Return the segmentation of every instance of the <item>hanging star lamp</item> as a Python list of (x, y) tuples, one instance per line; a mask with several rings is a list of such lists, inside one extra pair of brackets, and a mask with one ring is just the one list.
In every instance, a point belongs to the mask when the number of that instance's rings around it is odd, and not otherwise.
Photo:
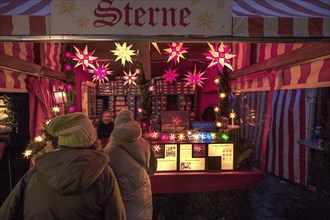
[(129, 87), (132, 84), (137, 85), (135, 81), (139, 78), (135, 75), (139, 74), (139, 69), (136, 69), (133, 75), (129, 69), (129, 72), (127, 73), (124, 71), (125, 76), (123, 76), (124, 82), (125, 80), (124, 85), (128, 84)]
[(76, 54), (72, 56), (73, 60), (77, 61), (77, 63), (75, 66), (75, 68), (81, 65), (82, 65), (83, 70), (86, 71), (89, 66), (92, 67), (93, 67), (93, 62), (99, 57), (96, 57), (92, 56), (95, 51), (95, 50), (91, 52), (88, 52), (88, 46), (86, 45), (84, 50), (82, 51), (74, 46), (75, 51), (76, 49)]
[(93, 78), (92, 82), (97, 81), (101, 83), (104, 83), (105, 79), (107, 81), (109, 81), (109, 80), (107, 76), (113, 73), (113, 71), (109, 71), (108, 68), (108, 67), (110, 63), (105, 64), (101, 64), (101, 65), (97, 62), (96, 61), (96, 66), (93, 66), (92, 69), (89, 69), (88, 72), (93, 74), (92, 78)]
[(165, 70), (165, 74), (163, 74), (163, 76), (165, 80), (163, 81), (168, 82), (171, 84), (172, 84), (172, 82), (176, 81), (176, 78), (179, 74), (176, 73), (177, 69), (171, 69), (169, 66), (168, 70)]
[(182, 55), (185, 53), (188, 53), (187, 49), (189, 48), (187, 47), (183, 47), (183, 43), (177, 43), (175, 42), (171, 44), (168, 44), (169, 48), (163, 50), (169, 55), (167, 62), (173, 60), (175, 64), (180, 62), (180, 58), (184, 59), (186, 58)]
[(136, 55), (135, 50), (131, 50), (132, 45), (127, 46), (127, 44), (125, 41), (122, 46), (120, 43), (115, 43), (116, 47), (116, 49), (110, 51), (116, 56), (118, 57), (115, 59), (115, 63), (117, 60), (121, 60), (121, 63), (124, 67), (126, 62), (126, 61), (132, 63), (133, 63), (132, 60), (131, 56)]
[(209, 53), (205, 53), (206, 59), (211, 60), (211, 62), (208, 67), (209, 68), (215, 65), (216, 65), (219, 71), (221, 72), (223, 71), (223, 67), (226, 66), (230, 69), (233, 70), (229, 60), (237, 55), (230, 53), (230, 49), (231, 49), (229, 44), (225, 45), (221, 42), (220, 46), (216, 44), (214, 45), (213, 45), (208, 42), (207, 41), (209, 48), (210, 48)]
[(185, 80), (187, 81), (186, 85), (190, 85), (193, 86), (194, 91), (196, 86), (202, 87), (203, 82), (204, 84), (203, 80), (207, 79), (202, 77), (205, 73), (205, 71), (203, 72), (199, 71), (197, 72), (196, 68), (196, 64), (193, 72), (189, 71), (187, 73)]

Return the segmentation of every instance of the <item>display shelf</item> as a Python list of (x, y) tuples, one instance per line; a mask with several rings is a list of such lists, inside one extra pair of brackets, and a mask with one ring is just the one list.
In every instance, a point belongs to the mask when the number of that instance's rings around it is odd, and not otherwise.
[(264, 173), (260, 170), (256, 168), (252, 168), (254, 169), (243, 171), (210, 172), (168, 172), (156, 173), (154, 176), (150, 177), (151, 181), (152, 189), (153, 194), (186, 193), (201, 192), (224, 191), (227, 190), (249, 189), (253, 189), (263, 177)]

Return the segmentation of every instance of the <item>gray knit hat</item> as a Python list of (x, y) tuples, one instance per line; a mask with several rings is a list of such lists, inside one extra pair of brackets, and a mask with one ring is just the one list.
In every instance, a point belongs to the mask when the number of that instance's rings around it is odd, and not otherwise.
[(133, 119), (133, 113), (127, 109), (123, 109), (125, 110), (120, 111), (114, 122), (114, 129), (111, 135), (116, 139), (121, 141), (128, 142), (133, 142), (142, 135), (142, 131), (141, 127), (139, 123)]
[(80, 112), (63, 115), (54, 118), (46, 125), (46, 130), (50, 135), (58, 137), (58, 146), (77, 147), (89, 147), (93, 145), (97, 139), (97, 134), (95, 129), (92, 123), (89, 118)]

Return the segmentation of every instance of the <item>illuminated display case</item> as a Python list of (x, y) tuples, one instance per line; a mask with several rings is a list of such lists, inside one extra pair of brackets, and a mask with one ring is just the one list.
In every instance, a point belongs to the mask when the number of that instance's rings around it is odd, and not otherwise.
[(151, 143), (156, 155), (158, 163), (157, 172), (167, 171), (184, 171), (182, 172), (191, 171), (222, 171), (233, 170), (234, 166), (234, 144), (232, 143), (188, 143), (159, 143), (153, 142)]

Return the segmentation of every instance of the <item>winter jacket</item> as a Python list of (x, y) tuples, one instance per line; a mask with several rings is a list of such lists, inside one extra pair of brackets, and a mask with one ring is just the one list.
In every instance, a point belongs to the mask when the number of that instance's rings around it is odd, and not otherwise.
[[(133, 220), (152, 219), (152, 193), (149, 175), (153, 175), (157, 167), (157, 161), (154, 155), (154, 152), (148, 142), (142, 138), (138, 138), (135, 142), (122, 142), (120, 147), (117, 145), (111, 145), (112, 141), (104, 150), (110, 157), (110, 164), (117, 178), (117, 179), (127, 214), (127, 219)], [(123, 146), (128, 152), (122, 149)], [(139, 164), (143, 162), (143, 166)], [(130, 154), (134, 155), (135, 159)]]
[(85, 149), (60, 148), (60, 149), (45, 154), (37, 158), (35, 166), (32, 170), (28, 171), (24, 177), (19, 182), (7, 198), (0, 210), (0, 219), (4, 220), (11, 219), (16, 219), (16, 215), (21, 211), (21, 216), (25, 219), (41, 220), (62, 219), (60, 220), (88, 219), (92, 220), (99, 219), (126, 219), (126, 215), (116, 179), (111, 168), (107, 165), (109, 158), (101, 152)]

